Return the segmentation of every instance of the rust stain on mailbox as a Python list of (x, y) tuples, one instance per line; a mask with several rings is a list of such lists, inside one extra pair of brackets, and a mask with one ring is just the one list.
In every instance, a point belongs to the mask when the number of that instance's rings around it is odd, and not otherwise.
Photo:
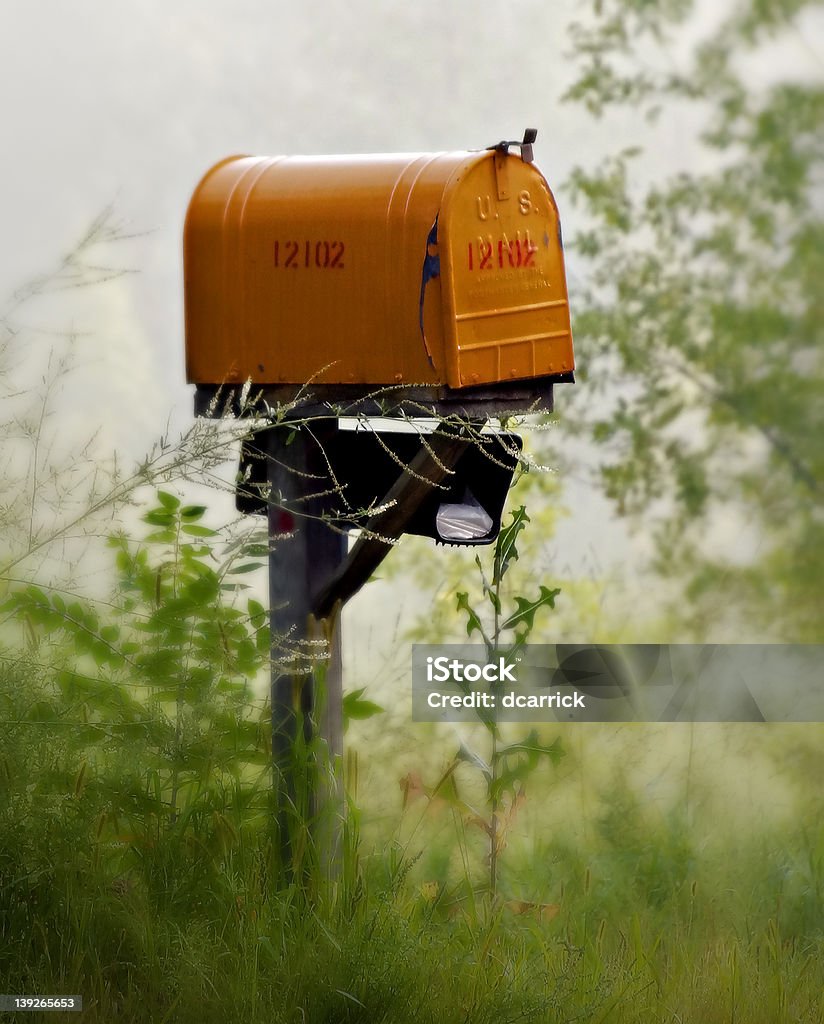
[(405, 155), (302, 157), (231, 157), (213, 166), (196, 188), (187, 212), (184, 239), (187, 380), (202, 385), (247, 381), (266, 384), (408, 385), (434, 385), (455, 389), (540, 378), (570, 379), (574, 364), (566, 282), (556, 203), (545, 179), (533, 164), (501, 148), (476, 152)]

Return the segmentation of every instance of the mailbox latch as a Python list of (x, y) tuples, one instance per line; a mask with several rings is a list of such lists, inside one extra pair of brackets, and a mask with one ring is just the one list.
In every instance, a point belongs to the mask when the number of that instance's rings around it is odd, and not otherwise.
[(526, 129), (522, 141), (510, 141), (504, 140), (487, 148), (494, 151), (494, 164), (498, 201), (508, 200), (510, 195), (508, 165), (507, 158), (510, 147), (518, 147), (523, 161), (527, 163), (532, 163), (534, 158), (533, 153), (533, 144), (537, 137), (537, 129)]
[(496, 151), (502, 155), (508, 154), (510, 147), (519, 147), (521, 158), (526, 163), (532, 163), (534, 159), (533, 149), (533, 145), (537, 137), (537, 129), (529, 128), (525, 130), (522, 141), (510, 141), (504, 140), (486, 148)]

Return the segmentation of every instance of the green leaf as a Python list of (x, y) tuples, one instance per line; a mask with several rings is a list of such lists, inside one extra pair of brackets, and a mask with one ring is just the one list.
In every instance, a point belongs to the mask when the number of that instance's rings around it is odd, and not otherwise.
[(525, 506), (521, 506), (512, 512), (512, 521), (502, 529), (496, 542), (492, 585), (496, 586), (501, 582), (512, 562), (517, 561), (518, 555), (516, 544), (517, 537), (530, 520), (526, 512)]
[(522, 624), (526, 626), (526, 633), (531, 632), (534, 624), (534, 617), (537, 610), (542, 607), (546, 606), (554, 608), (556, 599), (561, 589), (550, 589), (541, 585), (539, 596), (533, 600), (518, 596), (514, 598), (518, 609), (501, 624), (501, 629), (510, 629)]
[(234, 566), (227, 570), (229, 574), (241, 574), (256, 571), (262, 567), (263, 563), (256, 562), (252, 563), (245, 563), (238, 566)]
[(217, 531), (206, 527), (195, 525), (183, 525), (181, 529), (184, 534), (196, 537), (212, 537), (217, 535)]
[(66, 610), (68, 617), (78, 623), (82, 622), (84, 619), (84, 610), (82, 606), (77, 600), (68, 605)]
[(192, 505), (181, 508), (180, 513), (181, 518), (195, 520), (201, 518), (207, 510), (206, 506), (198, 505)]
[(169, 527), (173, 525), (175, 521), (175, 517), (173, 513), (159, 509), (153, 509), (142, 516), (142, 521), (155, 526)]
[(460, 592), (456, 595), (457, 599), (457, 610), (465, 613), (467, 622), (466, 627), (467, 636), (470, 636), (475, 631), (479, 632), (485, 639), (485, 635), (481, 621), (478, 615), (469, 603), (468, 593), (464, 592)]
[(91, 653), (97, 667), (101, 667), (106, 664), (110, 663), (114, 660), (118, 660), (116, 656), (109, 646), (103, 643), (98, 642), (91, 644)]
[(180, 506), (180, 502), (178, 498), (164, 491), (158, 490), (157, 493), (157, 497), (163, 507), (171, 511), (177, 510)]
[(145, 539), (147, 543), (158, 544), (174, 544), (177, 538), (173, 529), (167, 529), (166, 530), (158, 531), (148, 535)]
[(264, 656), (268, 656), (272, 646), (272, 638), (268, 623), (256, 629), (255, 636), (255, 642), (259, 655)]
[(249, 599), (247, 603), (248, 615), (253, 626), (257, 629), (261, 628), (267, 624), (268, 617), (264, 606), (259, 602), (253, 599)]
[(345, 723), (351, 720), (366, 720), (385, 711), (383, 707), (369, 700), (365, 700), (362, 696), (366, 688), (361, 688), (343, 695), (342, 706), (343, 717)]
[(45, 592), (39, 588), (31, 584), (26, 587), (25, 593), (32, 602), (38, 605), (47, 606), (50, 604), (49, 599)]

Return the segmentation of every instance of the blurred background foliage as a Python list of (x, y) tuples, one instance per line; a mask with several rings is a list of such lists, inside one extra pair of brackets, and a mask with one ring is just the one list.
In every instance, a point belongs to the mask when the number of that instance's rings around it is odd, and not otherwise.
[[(805, 642), (820, 640), (824, 545), (821, 489), (824, 452), (824, 322), (821, 283), (824, 268), (823, 173), (824, 83), (779, 76), (756, 91), (748, 86), (752, 59), (768, 59), (772, 35), (787, 29), (805, 4), (745, 4), (698, 46), (683, 69), (658, 61), (653, 72), (641, 57), (649, 44), (657, 48), (685, 23), (691, 4), (604, 4), (597, 24), (576, 32), (581, 75), (567, 96), (604, 120), (615, 105), (629, 104), (654, 123), (677, 116), (686, 103), (705, 111), (701, 140), (714, 159), (708, 170), (681, 172), (665, 180), (647, 180), (643, 148), (613, 153), (595, 169), (575, 169), (568, 186), (588, 225), (573, 240), (586, 265), (586, 286), (576, 308), (576, 342), (583, 357), (581, 380), (563, 429), (584, 432), (599, 446), (599, 483), (618, 509), (652, 537), (655, 572), (684, 582), (675, 607), (676, 621), (702, 638), (722, 624), (733, 636)], [(713, 523), (726, 518), (749, 540), (745, 548), (713, 535)]]

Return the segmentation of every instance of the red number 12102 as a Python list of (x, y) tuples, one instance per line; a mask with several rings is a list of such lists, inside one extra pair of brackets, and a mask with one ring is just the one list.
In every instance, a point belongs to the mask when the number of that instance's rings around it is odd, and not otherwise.
[(345, 245), (343, 241), (329, 241), (325, 240), (300, 242), (292, 240), (281, 241), (276, 239), (273, 244), (273, 267), (281, 269), (307, 269), (311, 268), (324, 269), (343, 269)]
[(468, 267), (469, 271), (511, 268), (526, 268), (535, 266), (534, 258), (538, 248), (531, 240), (528, 233), (525, 239), (520, 238), (520, 232), (513, 241), (503, 237), (495, 241), (491, 235), (486, 238), (479, 237), (476, 242), (468, 242)]

